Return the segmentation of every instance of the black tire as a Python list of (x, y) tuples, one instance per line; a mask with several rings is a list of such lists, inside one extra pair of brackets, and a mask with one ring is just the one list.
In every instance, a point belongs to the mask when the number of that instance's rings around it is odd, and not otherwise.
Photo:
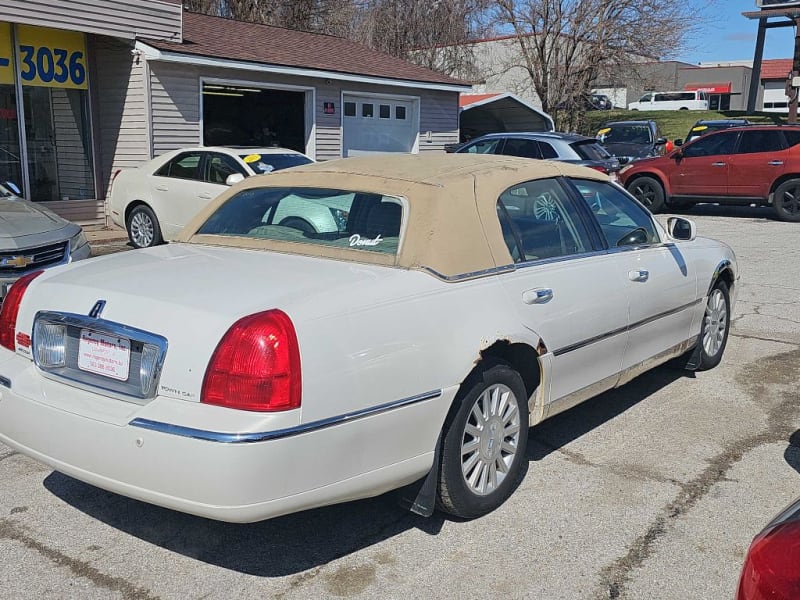
[(528, 400), (522, 377), (505, 363), (492, 363), (476, 371), (464, 382), (457, 398), (457, 410), (448, 418), (443, 431), (438, 488), (438, 506), (447, 513), (463, 518), (476, 518), (497, 509), (511, 494), (524, 474), (528, 428)]
[(629, 192), (633, 195), (647, 208), (654, 214), (660, 212), (665, 203), (665, 192), (661, 183), (654, 178), (643, 176), (635, 179), (628, 183), (626, 187)]
[(151, 247), (163, 243), (159, 222), (154, 213), (147, 205), (141, 204), (133, 208), (129, 214), (126, 222), (126, 226), (130, 242), (136, 248), (142, 248)]
[(715, 367), (720, 363), (727, 343), (730, 325), (730, 304), (729, 291), (726, 282), (720, 279), (713, 286), (708, 298), (698, 341), (700, 348), (699, 361), (697, 371), (707, 370)]
[(680, 107), (679, 111), (680, 110), (689, 110), (688, 107)]
[(800, 179), (790, 179), (779, 185), (774, 194), (773, 201), (773, 208), (778, 219), (791, 222), (800, 222)]

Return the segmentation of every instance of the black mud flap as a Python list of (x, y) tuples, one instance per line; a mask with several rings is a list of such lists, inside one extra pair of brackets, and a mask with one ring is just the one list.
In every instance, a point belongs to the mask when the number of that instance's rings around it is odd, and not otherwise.
[(695, 371), (699, 368), (701, 362), (702, 344), (701, 340), (698, 338), (697, 344), (695, 346), (689, 358), (684, 367), (686, 370)]
[(424, 517), (430, 517), (435, 510), (438, 487), (438, 475), (440, 458), (441, 434), (437, 441), (432, 468), (425, 477), (399, 490), (399, 502), (401, 506), (411, 512)]

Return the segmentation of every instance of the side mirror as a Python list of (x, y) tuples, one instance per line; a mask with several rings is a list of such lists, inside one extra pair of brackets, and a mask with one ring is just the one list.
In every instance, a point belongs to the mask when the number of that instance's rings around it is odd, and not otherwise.
[(226, 178), (225, 185), (232, 186), (239, 183), (245, 179), (244, 175), (240, 173), (233, 173)]
[(663, 137), (661, 137), (657, 139), (654, 144), (657, 146), (664, 145), (667, 143), (667, 139)]
[(14, 182), (10, 181), (6, 181), (3, 185), (16, 195), (20, 196), (22, 192), (19, 188)]
[(635, 246), (640, 246), (648, 243), (648, 235), (646, 230), (640, 227), (633, 230), (617, 241), (616, 247)]
[(696, 237), (696, 226), (693, 221), (680, 217), (670, 217), (667, 221), (667, 230), (670, 237), (676, 240), (683, 241), (693, 241)]
[(677, 138), (679, 139), (674, 140), (673, 144), (675, 145), (673, 146), (679, 147), (683, 145), (684, 141), (682, 138)]

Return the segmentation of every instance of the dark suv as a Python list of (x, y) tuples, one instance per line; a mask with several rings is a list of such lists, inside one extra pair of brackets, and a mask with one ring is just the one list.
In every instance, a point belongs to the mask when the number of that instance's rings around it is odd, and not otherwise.
[(728, 119), (706, 120), (699, 120), (690, 128), (689, 132), (684, 140), (678, 139), (675, 140), (675, 146), (680, 146), (709, 133), (723, 129), (745, 126), (752, 124), (748, 119)]
[(800, 126), (751, 125), (746, 127), (730, 128), (704, 135), (662, 157), (643, 159), (625, 167), (620, 172), (620, 179), (627, 189), (654, 213), (665, 207), (681, 209), (700, 202), (746, 205), (752, 204), (771, 205), (780, 220), (800, 222)]
[(647, 157), (662, 155), (667, 141), (660, 133), (657, 124), (654, 120), (633, 120), (631, 121), (615, 121), (604, 124), (597, 134), (597, 139), (609, 153), (620, 158), (622, 163), (626, 163), (636, 159)]
[(619, 171), (620, 163), (598, 144), (595, 138), (569, 133), (543, 132), (521, 132), (517, 133), (498, 133), (485, 135), (456, 148), (455, 153), (500, 154), (537, 159), (547, 159), (583, 165), (613, 176)]

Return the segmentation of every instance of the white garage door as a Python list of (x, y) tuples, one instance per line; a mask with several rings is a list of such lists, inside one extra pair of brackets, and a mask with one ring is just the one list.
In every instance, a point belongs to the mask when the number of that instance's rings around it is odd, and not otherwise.
[(416, 151), (419, 125), (417, 100), (385, 97), (375, 97), (346, 94), (343, 98), (343, 128), (342, 153), (344, 157), (366, 154), (401, 152), (406, 153)]
[(764, 84), (763, 105), (764, 112), (779, 112), (788, 113), (788, 99), (785, 94), (785, 82), (767, 82)]

